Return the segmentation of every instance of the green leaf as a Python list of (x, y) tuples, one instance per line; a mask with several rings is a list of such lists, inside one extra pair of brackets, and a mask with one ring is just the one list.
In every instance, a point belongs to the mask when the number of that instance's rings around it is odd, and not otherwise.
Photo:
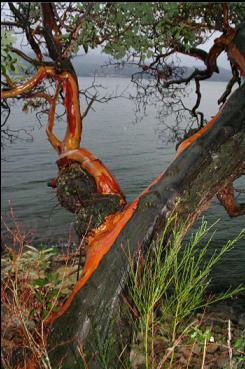
[(239, 350), (243, 348), (244, 343), (244, 339), (240, 337), (241, 338), (238, 338), (235, 342), (234, 347)]
[(41, 287), (43, 287), (48, 284), (48, 283), (47, 279), (38, 278), (33, 281), (34, 285)]

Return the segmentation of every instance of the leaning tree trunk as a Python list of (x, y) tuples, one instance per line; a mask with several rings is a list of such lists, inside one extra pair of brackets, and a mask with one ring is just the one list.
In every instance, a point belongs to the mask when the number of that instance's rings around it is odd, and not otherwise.
[[(180, 199), (177, 211), (180, 220), (189, 218), (188, 228), (207, 207), (211, 199), (223, 188), (229, 183), (239, 177), (245, 170), (245, 84), (234, 92), (215, 121), (209, 127), (175, 158), (169, 166), (132, 204), (128, 205), (114, 218), (109, 219), (112, 224), (111, 231), (104, 237), (95, 237), (96, 247), (96, 254), (89, 254), (87, 264), (81, 277), (64, 306), (45, 323), (50, 327), (50, 334), (48, 338), (51, 362), (54, 368), (61, 366), (65, 369), (71, 369), (82, 368), (82, 360), (77, 347), (82, 344), (87, 360), (92, 359), (90, 368), (102, 368), (97, 354), (98, 336), (100, 348), (105, 343), (110, 330), (119, 333), (118, 329), (120, 311), (122, 306), (120, 299), (127, 280), (129, 265), (128, 253), (135, 254), (140, 247), (148, 248), (154, 235), (162, 230), (171, 211)], [(117, 365), (115, 360), (119, 347), (117, 340), (111, 342), (111, 350), (115, 353), (107, 367), (116, 369)]]

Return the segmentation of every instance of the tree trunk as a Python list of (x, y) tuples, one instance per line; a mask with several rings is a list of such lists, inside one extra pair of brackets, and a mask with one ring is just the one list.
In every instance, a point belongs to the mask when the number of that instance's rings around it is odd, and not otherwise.
[[(127, 275), (129, 263), (127, 253), (135, 254), (139, 247), (148, 247), (155, 234), (161, 231), (171, 210), (172, 210), (179, 198), (178, 215), (180, 220), (189, 217), (188, 229), (200, 214), (206, 209), (210, 201), (228, 182), (237, 178), (245, 171), (245, 85), (243, 84), (229, 99), (214, 125), (178, 156), (169, 166), (138, 199), (133, 215), (122, 229), (109, 251), (102, 259), (97, 268), (82, 288), (78, 288), (72, 299), (57, 317), (53, 319), (52, 331), (49, 337), (50, 358), (55, 368), (62, 361), (62, 368), (69, 369), (82, 368), (82, 360), (77, 348), (81, 342), (88, 358), (94, 357), (90, 368), (101, 368), (99, 357), (96, 353), (98, 348), (98, 336), (100, 346), (106, 343), (110, 329), (115, 332), (118, 328), (121, 294), (127, 282)], [(115, 342), (110, 348), (114, 353), (108, 368), (117, 368), (115, 358), (118, 353), (119, 342)]]

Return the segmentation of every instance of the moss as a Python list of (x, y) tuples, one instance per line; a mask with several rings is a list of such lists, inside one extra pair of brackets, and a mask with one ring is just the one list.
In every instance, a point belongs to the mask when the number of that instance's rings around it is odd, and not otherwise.
[(75, 229), (79, 236), (82, 236), (87, 231), (91, 229), (98, 228), (105, 220), (107, 216), (116, 212), (122, 209), (122, 207), (120, 204), (120, 198), (115, 195), (107, 195), (95, 194), (83, 202), (83, 207), (81, 207), (76, 216)]
[(67, 167), (59, 178), (57, 186), (57, 196), (61, 205), (68, 210), (76, 214), (75, 229), (78, 235), (81, 237), (89, 230), (99, 227), (104, 221), (107, 216), (114, 213), (122, 208), (120, 204), (120, 198), (116, 195), (104, 195), (97, 193), (97, 189), (95, 181), (86, 171), (81, 168), (80, 164), (75, 163)]
[(66, 168), (58, 180), (57, 187), (57, 196), (60, 204), (68, 210), (72, 212), (77, 212), (83, 205), (83, 201), (89, 198), (91, 194), (97, 191), (95, 180), (85, 171), (81, 168), (80, 164), (75, 163), (70, 166)]

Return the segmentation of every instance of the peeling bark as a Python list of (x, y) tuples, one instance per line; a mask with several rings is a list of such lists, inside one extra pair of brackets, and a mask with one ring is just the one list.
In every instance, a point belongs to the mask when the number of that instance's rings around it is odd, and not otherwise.
[[(118, 332), (118, 328), (116, 322), (120, 321), (119, 313), (121, 305), (120, 297), (127, 280), (128, 261), (127, 252), (132, 255), (136, 253), (139, 247), (147, 248), (152, 240), (162, 229), (170, 212), (174, 208), (176, 201), (180, 199), (178, 210), (179, 220), (189, 219), (188, 229), (207, 206), (213, 197), (232, 180), (239, 176), (244, 165), (245, 151), (245, 84), (233, 93), (220, 113), (202, 134), (197, 135), (194, 140), (190, 140), (189, 145), (183, 146), (176, 157), (166, 170), (131, 204), (126, 206), (122, 213), (114, 216), (114, 222), (110, 232), (97, 240), (96, 251), (87, 261), (87, 266), (80, 280), (75, 287), (71, 295), (61, 310), (46, 323), (52, 329), (49, 337), (50, 359), (55, 368), (62, 360), (62, 368), (69, 369), (81, 368), (81, 359), (77, 348), (81, 341), (87, 355), (94, 358), (90, 368), (100, 368), (99, 358), (96, 354), (96, 331), (103, 345), (110, 330)], [(111, 367), (116, 368), (115, 362), (118, 348), (118, 341), (111, 349), (115, 356), (112, 355)], [(111, 242), (111, 246), (100, 257), (98, 252)]]
[[(227, 212), (230, 217), (235, 217), (243, 215), (245, 215), (245, 205), (244, 203), (240, 204), (236, 201), (234, 193), (233, 183), (230, 182), (230, 183), (221, 190), (217, 195), (217, 197), (222, 205), (223, 205)], [(243, 172), (245, 172), (245, 162), (243, 168)]]

